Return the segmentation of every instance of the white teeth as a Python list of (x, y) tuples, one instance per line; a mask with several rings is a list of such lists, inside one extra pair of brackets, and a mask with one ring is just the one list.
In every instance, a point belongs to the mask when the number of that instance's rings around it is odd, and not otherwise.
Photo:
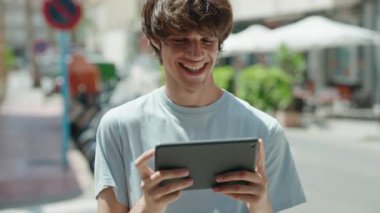
[(182, 65), (190, 71), (195, 71), (193, 72), (199, 71), (203, 66), (204, 68), (204, 64), (203, 64), (199, 66), (195, 66), (187, 65), (184, 64)]

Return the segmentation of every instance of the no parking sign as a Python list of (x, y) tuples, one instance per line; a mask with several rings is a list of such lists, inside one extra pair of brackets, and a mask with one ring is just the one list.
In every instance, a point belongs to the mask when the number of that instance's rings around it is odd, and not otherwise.
[(64, 168), (68, 168), (67, 152), (68, 152), (70, 141), (70, 123), (69, 112), (70, 104), (68, 74), (68, 70), (66, 61), (69, 52), (68, 48), (70, 43), (69, 38), (68, 31), (73, 28), (79, 23), (82, 14), (82, 10), (80, 5), (74, 0), (43, 0), (42, 11), (44, 17), (48, 24), (52, 27), (56, 29), (60, 30), (59, 36), (59, 41), (61, 53), (60, 61), (61, 69), (61, 73), (64, 80), (63, 86), (61, 88), (61, 92), (64, 99), (64, 113), (62, 117), (62, 123), (61, 127), (62, 131), (62, 160)]
[(73, 28), (78, 23), (80, 19), (82, 14), (82, 10), (80, 5), (74, 0), (44, 0), (42, 7), (42, 12), (48, 24), (54, 28), (62, 30), (69, 30)]

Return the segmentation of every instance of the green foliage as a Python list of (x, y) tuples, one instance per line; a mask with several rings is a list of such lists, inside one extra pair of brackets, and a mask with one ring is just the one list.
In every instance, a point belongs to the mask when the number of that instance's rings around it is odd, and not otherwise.
[(293, 79), (293, 83), (297, 84), (302, 82), (304, 79), (304, 72), (306, 67), (306, 63), (304, 59), (302, 54), (293, 52), (285, 45), (281, 45), (280, 49), (279, 50), (276, 54), (276, 65), (282, 69), (290, 75)]
[(115, 65), (113, 63), (103, 62), (97, 62), (93, 64), (99, 69), (101, 80), (103, 82), (108, 82), (117, 80), (118, 78)]
[(8, 47), (6, 48), (5, 49), (5, 61), (6, 69), (9, 70), (13, 68), (14, 68), (15, 64), (15, 57), (12, 49)]
[(233, 67), (229, 66), (217, 66), (219, 67), (215, 67), (213, 71), (213, 76), (215, 83), (218, 87), (222, 88), (230, 92), (233, 92), (234, 88), (234, 83), (233, 85), (234, 79), (233, 81), (234, 75), (234, 71)]
[(238, 83), (237, 91), (236, 95), (240, 98), (246, 101), (252, 105), (264, 111), (271, 112), (279, 110), (285, 109), (291, 105), (293, 99), (292, 90), (292, 78), (285, 72), (281, 69), (276, 67), (268, 68), (261, 65), (254, 65), (246, 68), (242, 70), (239, 76)]

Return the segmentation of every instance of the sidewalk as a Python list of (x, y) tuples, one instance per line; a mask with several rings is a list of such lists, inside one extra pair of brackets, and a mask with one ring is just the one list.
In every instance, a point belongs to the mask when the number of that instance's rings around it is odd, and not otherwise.
[(7, 95), (0, 109), (0, 212), (95, 212), (96, 202), (92, 195), (92, 178), (85, 161), (77, 150), (71, 149), (68, 154), (69, 168), (65, 169), (62, 165), (61, 136), (60, 124), (62, 105), (60, 97), (56, 96), (46, 99), (40, 90), (31, 88), (30, 76), (24, 71), (11, 72), (9, 79)]

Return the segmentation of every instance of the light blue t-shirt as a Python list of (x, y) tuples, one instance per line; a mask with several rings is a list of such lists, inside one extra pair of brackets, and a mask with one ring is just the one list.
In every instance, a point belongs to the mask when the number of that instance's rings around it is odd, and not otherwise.
[[(110, 110), (102, 119), (97, 132), (97, 142), (95, 166), (95, 191), (96, 195), (106, 187), (113, 186), (117, 201), (132, 208), (142, 196), (139, 173), (133, 162), (145, 151), (154, 148), (157, 144), (185, 142), (195, 140), (222, 139), (252, 137), (264, 139), (266, 158), (265, 162), (267, 174), (269, 181), (269, 198), (275, 212), (306, 202), (305, 198), (292, 157), (287, 140), (281, 127), (275, 119), (225, 91), (219, 99), (208, 106), (193, 108), (179, 106), (172, 102), (166, 95), (163, 86), (150, 93), (132, 101)], [(183, 191), (180, 198), (168, 206), (167, 213), (187, 212), (195, 213), (231, 213), (248, 212), (245, 205), (224, 195), (218, 194), (209, 189), (203, 190), (189, 190)], [(153, 168), (154, 162), (148, 163)]]

